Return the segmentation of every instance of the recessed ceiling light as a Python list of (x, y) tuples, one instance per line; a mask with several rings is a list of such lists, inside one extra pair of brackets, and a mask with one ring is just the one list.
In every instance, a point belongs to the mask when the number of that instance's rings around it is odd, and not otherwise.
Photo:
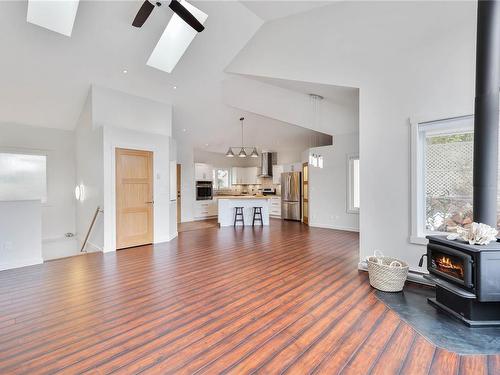
[(183, 132), (187, 132), (186, 131), (185, 127), (184, 129), (182, 129)]
[(207, 143), (204, 145), (207, 147), (210, 145)]
[(124, 69), (123, 72), (123, 74), (127, 74), (128, 72), (128, 70)]
[(176, 90), (177, 88), (177, 86), (173, 86), (173, 89)]

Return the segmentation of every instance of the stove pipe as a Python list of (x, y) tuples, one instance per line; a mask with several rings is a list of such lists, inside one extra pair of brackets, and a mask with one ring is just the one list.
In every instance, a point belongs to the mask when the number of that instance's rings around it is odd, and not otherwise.
[(500, 2), (496, 0), (478, 0), (477, 26), (476, 63), (476, 86), (474, 132), (473, 196), (473, 211), (474, 221), (485, 223), (496, 228), (497, 224), (497, 190), (498, 156), (499, 112), (500, 66)]

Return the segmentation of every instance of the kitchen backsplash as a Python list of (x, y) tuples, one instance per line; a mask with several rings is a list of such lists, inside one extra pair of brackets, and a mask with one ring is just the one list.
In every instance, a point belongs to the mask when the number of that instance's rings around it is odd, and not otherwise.
[(249, 194), (251, 195), (256, 194), (262, 191), (262, 189), (268, 188), (275, 189), (277, 194), (280, 194), (280, 185), (273, 184), (272, 179), (270, 178), (259, 178), (260, 185), (233, 185), (231, 188), (215, 190), (215, 195), (224, 195), (237, 194), (235, 195), (244, 194)]

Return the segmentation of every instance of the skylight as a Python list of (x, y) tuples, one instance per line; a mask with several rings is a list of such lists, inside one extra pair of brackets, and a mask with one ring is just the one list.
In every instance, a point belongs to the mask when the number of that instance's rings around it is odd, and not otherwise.
[(31, 23), (67, 36), (71, 36), (72, 31), (79, 3), (79, 0), (28, 0), (27, 22)]
[[(147, 62), (148, 65), (166, 72), (171, 73), (180, 59), (183, 55), (193, 40), (197, 33), (192, 27), (187, 24), (176, 14), (174, 14), (168, 24), (151, 55)], [(179, 2), (193, 15), (194, 15), (199, 22), (203, 24), (207, 20), (208, 15), (187, 2), (183, 0)]]

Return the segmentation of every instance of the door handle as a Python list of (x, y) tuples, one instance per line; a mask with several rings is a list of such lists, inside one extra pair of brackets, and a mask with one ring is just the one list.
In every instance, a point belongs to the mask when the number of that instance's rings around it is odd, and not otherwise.
[(146, 201), (148, 202), (144, 202), (147, 204), (154, 204), (154, 201)]

